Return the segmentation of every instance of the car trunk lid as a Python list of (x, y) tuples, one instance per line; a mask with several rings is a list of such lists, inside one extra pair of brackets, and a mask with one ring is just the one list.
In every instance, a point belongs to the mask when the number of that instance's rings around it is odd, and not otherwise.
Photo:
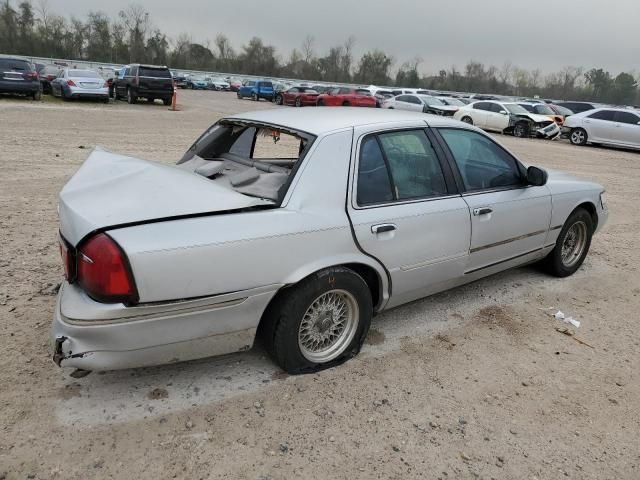
[(275, 205), (271, 201), (247, 196), (225, 187), (197, 174), (172, 166), (112, 153), (97, 147), (61, 191), (59, 198), (60, 229), (63, 237), (71, 244), (75, 246), (91, 232), (126, 225), (193, 215), (230, 211), (254, 207)]

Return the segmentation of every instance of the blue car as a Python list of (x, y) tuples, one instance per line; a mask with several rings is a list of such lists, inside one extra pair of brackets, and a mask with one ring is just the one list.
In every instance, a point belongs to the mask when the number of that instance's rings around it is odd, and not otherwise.
[(272, 81), (266, 81), (246, 80), (237, 92), (237, 97), (241, 99), (249, 96), (253, 101), (258, 101), (262, 98), (271, 101), (274, 96), (274, 91)]
[(200, 89), (205, 90), (209, 88), (209, 84), (208, 80), (204, 77), (196, 76), (192, 77), (188, 77), (187, 84), (188, 88), (195, 89)]

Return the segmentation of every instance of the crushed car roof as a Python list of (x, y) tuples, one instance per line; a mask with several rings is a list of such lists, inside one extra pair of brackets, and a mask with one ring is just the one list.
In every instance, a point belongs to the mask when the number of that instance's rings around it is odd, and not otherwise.
[(317, 107), (296, 109), (282, 108), (242, 113), (224, 118), (228, 120), (239, 120), (270, 124), (307, 132), (317, 136), (332, 131), (359, 126), (377, 124), (390, 124), (404, 122), (426, 121), (429, 126), (441, 127), (446, 126), (461, 126), (461, 122), (434, 115), (408, 111), (359, 107)]

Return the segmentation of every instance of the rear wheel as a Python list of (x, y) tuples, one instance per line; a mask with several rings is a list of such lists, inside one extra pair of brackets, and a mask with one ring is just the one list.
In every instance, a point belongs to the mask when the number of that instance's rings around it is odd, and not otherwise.
[(365, 281), (355, 271), (342, 267), (333, 267), (311, 275), (297, 284), (282, 291), (265, 312), (260, 333), (267, 349), (276, 362), (286, 371), (291, 374), (312, 372), (337, 365), (356, 355), (359, 351), (368, 331), (373, 311), (371, 294)]
[(578, 270), (582, 264), (589, 250), (593, 232), (593, 220), (588, 212), (582, 208), (577, 208), (569, 217), (562, 228), (557, 240), (554, 248), (542, 262), (547, 271), (553, 275), (560, 277), (570, 276)]
[(172, 103), (172, 98), (164, 98), (163, 100), (163, 104), (166, 106), (170, 106)]
[(461, 120), (461, 121), (470, 125), (473, 125), (474, 123), (472, 118), (468, 116), (464, 116)]
[(303, 107), (302, 102), (300, 97), (297, 97), (295, 101), (295, 106), (298, 107)]
[(317, 106), (325, 106), (325, 104), (323, 100), (321, 99), (317, 101)]
[(127, 102), (130, 104), (135, 104), (137, 101), (137, 96), (132, 92), (130, 88), (127, 88)]
[(347, 106), (351, 106), (350, 102), (346, 101), (345, 100), (342, 104), (342, 106), (349, 107)]
[(253, 92), (251, 96), (252, 100), (255, 101), (259, 101), (259, 98), (256, 92)]
[(580, 128), (576, 128), (571, 131), (570, 136), (570, 142), (575, 145), (582, 146), (586, 145), (588, 138), (588, 134), (584, 129)]
[(276, 95), (275, 100), (275, 104), (279, 105), (283, 105), (283, 96), (281, 95)]

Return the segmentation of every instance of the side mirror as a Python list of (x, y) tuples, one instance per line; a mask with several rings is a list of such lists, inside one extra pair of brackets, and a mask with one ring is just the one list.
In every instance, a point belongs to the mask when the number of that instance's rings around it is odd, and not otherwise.
[(534, 166), (530, 166), (527, 170), (527, 184), (535, 186), (542, 186), (546, 184), (548, 179), (548, 173), (543, 169)]
[(508, 112), (504, 110), (501, 110), (499, 113), (503, 115), (508, 115)]

